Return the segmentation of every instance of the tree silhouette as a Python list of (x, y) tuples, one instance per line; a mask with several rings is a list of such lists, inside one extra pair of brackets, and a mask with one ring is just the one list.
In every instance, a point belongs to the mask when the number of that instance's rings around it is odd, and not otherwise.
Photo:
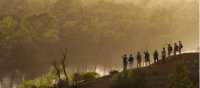
[(54, 61), (53, 65), (56, 71), (56, 74), (59, 80), (61, 79), (60, 72), (60, 70), (57, 66), (57, 65), (56, 61)]
[(66, 67), (65, 63), (67, 54), (67, 50), (66, 47), (63, 54), (63, 58), (61, 62), (63, 71), (65, 76), (65, 80), (67, 81), (68, 84), (68, 79), (69, 81), (68, 76), (66, 71)]

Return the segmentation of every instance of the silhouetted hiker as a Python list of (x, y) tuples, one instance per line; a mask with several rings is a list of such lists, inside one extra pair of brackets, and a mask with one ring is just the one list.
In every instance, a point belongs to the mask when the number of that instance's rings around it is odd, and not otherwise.
[(144, 52), (145, 58), (145, 65), (149, 64), (150, 66), (150, 55), (148, 51), (146, 51)]
[(141, 52), (137, 52), (137, 68), (141, 67), (142, 57), (140, 53)]
[(176, 42), (175, 44), (174, 42), (174, 54), (175, 56), (178, 50), (179, 52), (179, 47)]
[(164, 47), (161, 53), (162, 53), (162, 60), (165, 60), (166, 58), (166, 51)]
[(129, 64), (129, 67), (132, 68), (134, 60), (134, 58), (132, 54), (131, 53), (128, 60)]
[(158, 60), (159, 55), (157, 50), (155, 50), (153, 55), (154, 61), (154, 63), (159, 61)]
[(182, 41), (179, 41), (178, 50), (180, 55), (182, 52), (181, 53), (183, 46)]
[(168, 56), (170, 56), (173, 50), (173, 46), (172, 48), (171, 44), (168, 44)]
[(123, 71), (127, 70), (128, 60), (127, 62), (128, 58), (126, 54), (123, 56)]

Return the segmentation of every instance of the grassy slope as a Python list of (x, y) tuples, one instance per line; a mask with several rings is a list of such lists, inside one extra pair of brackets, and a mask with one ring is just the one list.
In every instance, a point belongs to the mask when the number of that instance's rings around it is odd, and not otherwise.
[[(142, 71), (142, 73), (146, 74), (146, 85), (145, 83), (146, 88), (168, 88), (167, 84), (169, 81), (168, 82), (168, 77), (171, 73), (175, 72), (176, 64), (183, 61), (184, 63), (184, 64), (188, 70), (190, 75), (190, 77), (194, 82), (198, 83), (198, 79), (199, 63), (199, 58), (198, 60), (199, 54), (197, 53), (186, 53), (184, 54), (175, 56), (171, 56), (167, 58), (169, 59), (164, 62), (165, 61), (159, 61), (158, 63), (150, 65), (151, 66), (141, 68), (140, 71)], [(100, 78), (96, 80), (91, 81), (83, 84), (82, 87), (83, 88), (110, 88), (110, 86), (112, 82), (111, 79), (113, 78), (110, 76), (105, 76), (107, 77)], [(134, 68), (133, 70), (135, 70)]]

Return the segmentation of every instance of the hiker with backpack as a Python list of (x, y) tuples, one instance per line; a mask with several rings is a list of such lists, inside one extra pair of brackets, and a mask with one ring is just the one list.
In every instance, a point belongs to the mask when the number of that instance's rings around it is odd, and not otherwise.
[(182, 41), (179, 41), (178, 50), (180, 55), (182, 52), (182, 50), (183, 46)]
[(133, 54), (130, 54), (128, 61), (129, 63), (129, 68), (132, 68), (133, 67), (134, 59)]
[(122, 57), (123, 63), (123, 71), (126, 71), (127, 70), (128, 60), (127, 62), (128, 58), (126, 54)]
[(164, 47), (161, 53), (162, 55), (162, 60), (164, 60), (165, 62), (166, 58), (166, 51)]
[(137, 52), (137, 58), (136, 56), (137, 60), (137, 68), (141, 67), (142, 61), (142, 57), (140, 52)]
[(154, 63), (158, 62), (158, 59), (159, 55), (157, 50), (155, 50), (153, 54), (154, 62)]
[(179, 50), (179, 45), (178, 47), (177, 43), (174, 43), (174, 55), (176, 55)]
[(170, 56), (173, 50), (173, 46), (172, 48), (171, 44), (168, 44), (168, 56)]
[(147, 64), (150, 65), (150, 55), (148, 51), (146, 51), (144, 52), (145, 62), (145, 67)]

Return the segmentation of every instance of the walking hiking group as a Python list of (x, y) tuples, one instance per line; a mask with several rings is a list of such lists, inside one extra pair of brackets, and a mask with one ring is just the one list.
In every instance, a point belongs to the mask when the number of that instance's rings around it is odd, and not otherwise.
[[(127, 70), (128, 66), (129, 68), (133, 68), (134, 62), (136, 58), (137, 62), (137, 68), (142, 67), (142, 63), (143, 64), (144, 64), (143, 66), (146, 66), (151, 64), (150, 56), (151, 56), (148, 50), (146, 50), (143, 52), (144, 58), (144, 60), (143, 60), (141, 52), (138, 51), (134, 59), (133, 53), (132, 55), (131, 53), (129, 56), (126, 54), (125, 53), (122, 57), (123, 63), (123, 69), (124, 71)], [(183, 46), (182, 41), (178, 41), (178, 43), (174, 43), (174, 47), (173, 48), (171, 44), (168, 44), (167, 47), (167, 52), (165, 47), (164, 46), (161, 52), (161, 56), (160, 60), (161, 60), (165, 61), (167, 58), (167, 54), (168, 56), (180, 54), (182, 53), (182, 50)], [(159, 60), (159, 56), (160, 58), (158, 50), (155, 50), (152, 55), (153, 57), (153, 63), (157, 63)]]

